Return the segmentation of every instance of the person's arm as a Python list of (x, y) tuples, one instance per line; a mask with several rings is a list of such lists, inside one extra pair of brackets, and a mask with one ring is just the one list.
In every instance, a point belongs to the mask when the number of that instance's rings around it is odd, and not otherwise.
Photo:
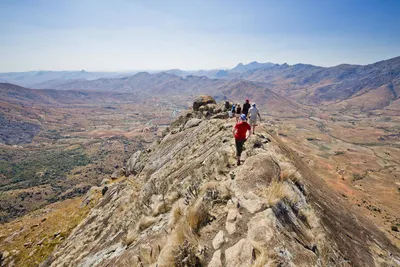
[(247, 130), (248, 134), (249, 133), (246, 139), (246, 140), (249, 139), (252, 133), (251, 128), (250, 124)]
[(232, 133), (235, 137), (236, 132), (236, 128), (234, 126), (233, 128)]

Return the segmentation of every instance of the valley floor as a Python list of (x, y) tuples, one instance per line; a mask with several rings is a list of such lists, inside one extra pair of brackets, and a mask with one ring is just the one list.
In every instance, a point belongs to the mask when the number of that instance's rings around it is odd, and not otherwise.
[(288, 118), (282, 119), (275, 117), (267, 117), (266, 128), (273, 133), (277, 134), (282, 141), (298, 153), (304, 162), (308, 164), (329, 186), (340, 194), (345, 201), (349, 203), (377, 224), (395, 244), (400, 247), (400, 160), (400, 137), (398, 133), (400, 129), (400, 116), (368, 116), (361, 114), (356, 116), (326, 113), (321, 112), (314, 116), (290, 119)]

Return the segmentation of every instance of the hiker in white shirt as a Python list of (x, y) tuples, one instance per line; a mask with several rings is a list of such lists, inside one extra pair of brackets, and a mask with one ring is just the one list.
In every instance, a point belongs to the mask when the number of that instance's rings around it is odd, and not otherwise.
[(261, 122), (261, 117), (258, 109), (257, 108), (255, 103), (253, 103), (251, 108), (249, 110), (249, 118), (250, 126), (251, 124), (253, 131), (253, 135), (255, 132), (255, 128), (257, 125), (257, 114)]

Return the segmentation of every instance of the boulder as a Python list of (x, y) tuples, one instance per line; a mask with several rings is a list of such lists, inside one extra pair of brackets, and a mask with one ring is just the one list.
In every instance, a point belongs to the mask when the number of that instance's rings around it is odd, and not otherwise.
[(198, 96), (193, 103), (193, 110), (195, 111), (199, 111), (199, 108), (208, 104), (216, 104), (216, 102), (213, 97), (205, 95), (200, 95), (202, 96)]
[(246, 239), (242, 239), (233, 246), (229, 248), (225, 251), (226, 266), (232, 267), (236, 267), (251, 266), (253, 252), (253, 248), (251, 244)]
[(254, 214), (260, 211), (265, 210), (268, 206), (266, 199), (259, 197), (251, 191), (239, 197), (239, 200), (242, 206), (248, 210), (251, 214)]
[(227, 217), (226, 222), (225, 228), (229, 235), (231, 235), (235, 233), (236, 231), (236, 225), (239, 218), (240, 220), (241, 215), (238, 212), (236, 208), (232, 208), (234, 209), (229, 209)]
[(140, 172), (143, 168), (143, 166), (140, 161), (141, 155), (142, 157), (142, 152), (140, 151), (138, 151), (134, 153), (127, 162), (126, 165), (126, 176), (130, 176), (128, 175), (133, 174), (135, 175)]
[(215, 113), (216, 108), (217, 110), (217, 105), (215, 104), (207, 104), (206, 106), (206, 110), (212, 112), (210, 113)]
[(269, 155), (265, 154), (257, 154), (259, 155), (252, 156), (248, 158), (238, 172), (235, 178), (238, 187), (244, 192), (248, 192), (252, 191), (258, 187), (267, 187), (273, 179), (278, 179), (280, 173), (280, 169), (278, 165)]
[(215, 237), (212, 242), (214, 249), (219, 249), (224, 242), (224, 234), (222, 230), (220, 231), (219, 231), (217, 235)]
[(201, 119), (193, 118), (194, 119), (190, 119), (185, 125), (184, 128), (186, 129), (194, 127), (199, 125), (202, 121)]
[(273, 237), (274, 237), (277, 221), (272, 209), (268, 209), (258, 213), (248, 222), (248, 231), (247, 235), (248, 239), (254, 242), (266, 247), (270, 244)]
[(210, 117), (210, 119), (228, 119), (229, 117), (227, 112), (221, 112), (223, 113), (218, 113)]
[(222, 267), (221, 256), (221, 250), (216, 250), (218, 251), (215, 251), (211, 260), (208, 265), (208, 267)]
[(111, 178), (112, 179), (114, 180), (119, 178), (120, 176), (120, 171), (118, 170), (116, 170), (112, 173)]

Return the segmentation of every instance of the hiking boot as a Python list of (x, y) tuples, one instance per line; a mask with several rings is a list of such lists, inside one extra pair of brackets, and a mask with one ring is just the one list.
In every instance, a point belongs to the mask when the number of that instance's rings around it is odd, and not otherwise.
[(239, 166), (241, 164), (239, 159), (238, 161), (237, 159), (237, 166)]

